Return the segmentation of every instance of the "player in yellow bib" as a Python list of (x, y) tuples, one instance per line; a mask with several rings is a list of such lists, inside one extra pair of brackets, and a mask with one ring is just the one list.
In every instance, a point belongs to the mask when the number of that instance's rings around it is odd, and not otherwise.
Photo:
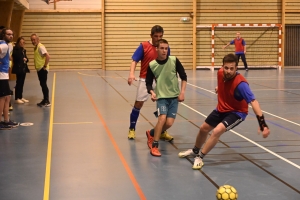
[(34, 33), (34, 34), (31, 35), (31, 41), (34, 46), (34, 62), (35, 68), (37, 71), (38, 76), (42, 90), (43, 94), (43, 100), (39, 103), (37, 103), (38, 106), (43, 107), (48, 107), (51, 105), (49, 99), (49, 90), (47, 84), (47, 77), (49, 69), (49, 64), (50, 56), (45, 47), (42, 43), (40, 43), (38, 35)]

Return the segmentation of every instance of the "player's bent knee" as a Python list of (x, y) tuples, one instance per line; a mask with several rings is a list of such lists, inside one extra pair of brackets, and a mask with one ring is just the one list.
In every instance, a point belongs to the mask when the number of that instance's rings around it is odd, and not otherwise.
[(135, 108), (140, 109), (141, 109), (144, 103), (143, 101), (136, 101), (134, 105)]
[(203, 123), (200, 127), (200, 132), (204, 132), (207, 133), (209, 132), (214, 128), (212, 127), (208, 124), (207, 123)]
[(171, 127), (173, 124), (173, 122), (167, 121), (166, 120), (165, 126), (167, 127)]
[(211, 133), (211, 137), (220, 138), (221, 136), (225, 131), (214, 131)]
[(166, 122), (167, 124), (166, 115), (160, 115), (158, 118), (158, 120), (159, 122), (165, 124)]

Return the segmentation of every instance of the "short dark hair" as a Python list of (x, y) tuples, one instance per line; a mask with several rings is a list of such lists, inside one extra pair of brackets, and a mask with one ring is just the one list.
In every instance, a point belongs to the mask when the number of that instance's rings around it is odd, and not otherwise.
[(0, 26), (0, 30), (4, 29), (6, 27), (4, 26)]
[(163, 29), (160, 25), (156, 25), (152, 27), (151, 31), (151, 35), (154, 35), (156, 33), (160, 33), (164, 34), (164, 30)]
[(8, 30), (10, 29), (3, 28), (1, 31), (0, 36), (0, 40), (4, 40), (7, 29)]
[(238, 65), (238, 61), (237, 56), (231, 53), (232, 54), (228, 54), (224, 56), (223, 61), (223, 65), (226, 63), (230, 63), (235, 62), (237, 67)]
[(158, 39), (158, 46), (157, 47), (161, 46), (159, 45), (163, 43), (164, 44), (168, 44), (168, 41), (164, 39), (160, 39), (159, 41)]

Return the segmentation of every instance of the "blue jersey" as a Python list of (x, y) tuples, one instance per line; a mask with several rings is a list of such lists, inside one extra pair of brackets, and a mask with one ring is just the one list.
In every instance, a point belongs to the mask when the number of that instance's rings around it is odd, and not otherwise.
[[(234, 98), (239, 101), (243, 100), (244, 99), (248, 104), (255, 100), (255, 97), (250, 88), (247, 82), (241, 82), (237, 87), (234, 92)], [(237, 112), (233, 112), (240, 116), (244, 121), (247, 115), (246, 113)]]
[[(3, 58), (0, 58), (0, 72), (7, 73), (9, 73), (10, 57), (9, 49), (8, 47), (6, 54)], [(8, 44), (4, 41), (0, 41), (0, 44), (4, 44), (6, 45)]]

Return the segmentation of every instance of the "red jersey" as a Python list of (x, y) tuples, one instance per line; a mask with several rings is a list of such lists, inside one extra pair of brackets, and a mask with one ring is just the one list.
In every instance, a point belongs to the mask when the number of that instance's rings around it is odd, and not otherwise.
[(218, 72), (217, 79), (218, 77), (218, 101), (217, 110), (222, 113), (225, 112), (233, 112), (231, 111), (242, 112), (248, 114), (248, 104), (245, 100), (239, 101), (234, 98), (234, 92), (237, 87), (241, 82), (245, 82), (247, 83), (246, 79), (240, 74), (237, 74), (233, 79), (226, 81), (224, 81), (223, 76), (224, 78), (223, 72), (223, 68), (221, 68)]
[(144, 53), (143, 59), (141, 61), (141, 67), (140, 74), (140, 78), (146, 78), (147, 70), (149, 66), (149, 63), (153, 60), (155, 60), (158, 56), (156, 49), (156, 47), (152, 45), (148, 40), (147, 42), (143, 42), (141, 43), (143, 47)]
[(239, 40), (235, 38), (234, 41), (235, 48), (235, 52), (244, 52), (243, 38), (240, 38)]

